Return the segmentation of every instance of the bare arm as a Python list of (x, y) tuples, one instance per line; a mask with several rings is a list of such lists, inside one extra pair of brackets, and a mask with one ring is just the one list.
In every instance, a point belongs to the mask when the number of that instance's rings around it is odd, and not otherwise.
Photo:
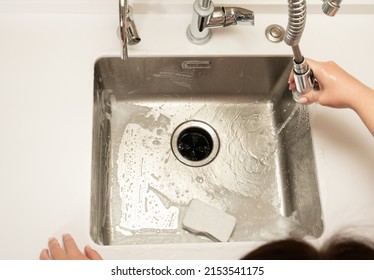
[(352, 109), (355, 110), (360, 117), (364, 123), (368, 128), (373, 136), (374, 136), (374, 90), (368, 89), (367, 91), (359, 93), (361, 94), (360, 98), (356, 101), (354, 107), (353, 105)]
[[(374, 90), (368, 87), (352, 76), (345, 71), (334, 62), (319, 62), (309, 59), (307, 61), (320, 85), (320, 90), (310, 92), (302, 96), (299, 101), (304, 104), (310, 104), (316, 102), (320, 103), (321, 105), (336, 108), (349, 108), (353, 110), (358, 114), (373, 136), (374, 136)], [(290, 89), (294, 91), (295, 87), (293, 73), (291, 73), (290, 80)]]

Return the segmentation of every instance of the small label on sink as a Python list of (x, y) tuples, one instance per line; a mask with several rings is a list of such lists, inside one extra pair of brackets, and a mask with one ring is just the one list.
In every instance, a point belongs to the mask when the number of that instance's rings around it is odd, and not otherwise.
[(211, 62), (209, 61), (202, 61), (193, 60), (189, 61), (184, 61), (182, 64), (182, 68), (185, 69), (210, 69), (211, 67)]

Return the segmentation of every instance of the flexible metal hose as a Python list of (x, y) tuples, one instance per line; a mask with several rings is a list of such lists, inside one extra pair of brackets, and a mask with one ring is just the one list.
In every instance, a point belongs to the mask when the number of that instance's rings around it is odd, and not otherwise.
[(294, 47), (298, 46), (300, 40), (305, 26), (306, 20), (306, 11), (307, 13), (306, 4), (306, 0), (288, 0), (288, 24), (284, 41), (290, 46)]

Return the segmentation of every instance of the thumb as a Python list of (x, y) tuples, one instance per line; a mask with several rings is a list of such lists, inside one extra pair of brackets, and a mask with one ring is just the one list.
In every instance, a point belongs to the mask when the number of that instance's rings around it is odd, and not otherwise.
[(309, 66), (312, 70), (314, 72), (320, 73), (319, 72), (319, 67), (320, 69), (319, 64), (321, 63), (317, 61), (309, 58), (305, 58), (306, 61)]
[[(319, 83), (323, 83), (324, 81), (324, 74), (321, 67), (321, 62), (316, 61), (312, 59), (306, 59), (306, 61), (309, 67), (313, 73), (314, 77), (319, 81)], [(321, 88), (321, 84), (319, 85)]]

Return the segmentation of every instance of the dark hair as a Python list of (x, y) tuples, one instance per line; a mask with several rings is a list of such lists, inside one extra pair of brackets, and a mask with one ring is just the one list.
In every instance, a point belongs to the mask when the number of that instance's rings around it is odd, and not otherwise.
[(320, 254), (322, 259), (337, 260), (374, 260), (374, 246), (368, 241), (360, 241), (349, 238), (339, 237), (341, 238), (333, 238), (321, 249)]
[(374, 246), (368, 242), (363, 242), (348, 238), (335, 237), (329, 241), (319, 250), (302, 240), (289, 239), (271, 242), (259, 247), (241, 258), (244, 260), (374, 260)]

